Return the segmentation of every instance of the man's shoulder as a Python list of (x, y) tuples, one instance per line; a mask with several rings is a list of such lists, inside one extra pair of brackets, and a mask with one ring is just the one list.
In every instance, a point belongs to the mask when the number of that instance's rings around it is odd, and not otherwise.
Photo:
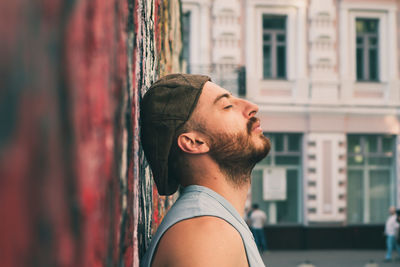
[(174, 263), (174, 266), (198, 266), (243, 266), (243, 263), (247, 264), (247, 260), (244, 247), (243, 242), (239, 233), (232, 225), (220, 218), (209, 216), (202, 216), (181, 221), (177, 223), (167, 230), (161, 240), (154, 258), (153, 266), (168, 266), (167, 262)]
[[(201, 216), (197, 217), (184, 220), (174, 225), (169, 231), (175, 231), (179, 234), (180, 232), (192, 235), (198, 235), (201, 231), (211, 233), (213, 232), (222, 234), (227, 233), (232, 234), (230, 233), (235, 233), (239, 234), (236, 229), (227, 222), (219, 217), (211, 216)], [(196, 229), (198, 231), (192, 231)]]

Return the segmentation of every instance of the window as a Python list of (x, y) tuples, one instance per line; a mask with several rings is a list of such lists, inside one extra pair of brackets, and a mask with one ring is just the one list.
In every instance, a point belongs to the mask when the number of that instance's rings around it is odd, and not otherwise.
[(386, 220), (388, 207), (394, 204), (394, 195), (392, 183), (394, 180), (394, 137), (381, 135), (349, 135), (347, 138), (348, 160), (348, 182), (347, 215), (349, 223), (382, 223)]
[(190, 66), (190, 30), (191, 24), (190, 26), (191, 18), (191, 12), (189, 11), (184, 13), (183, 12), (182, 21), (182, 40), (183, 38), (182, 57), (183, 59), (186, 64), (186, 71), (187, 73), (191, 73)]
[[(252, 174), (252, 186), (251, 190), (252, 194), (252, 203), (258, 203), (261, 209), (265, 211), (269, 217), (269, 222), (273, 224), (276, 223), (299, 223), (301, 219), (301, 191), (302, 187), (301, 180), (301, 147), (302, 134), (271, 134), (267, 136), (271, 139), (271, 150), (268, 156), (256, 166)], [(286, 199), (277, 201), (265, 201), (263, 194), (263, 177), (265, 172), (272, 168), (282, 168), (285, 170), (286, 186)]]
[(358, 81), (379, 81), (378, 72), (378, 64), (379, 66), (378, 51), (379, 42), (378, 33), (378, 19), (366, 19), (356, 18), (356, 71)]
[[(284, 0), (280, 1), (256, 1), (244, 1), (247, 10), (245, 31), (246, 49), (246, 78), (247, 88), (246, 97), (253, 99), (258, 99), (262, 102), (276, 102), (289, 103), (293, 101), (293, 97), (306, 97), (308, 93), (308, 83), (304, 81), (304, 77), (307, 77), (308, 63), (307, 28), (308, 8), (303, 1)], [(278, 32), (281, 35), (278, 42)]]
[(263, 79), (282, 79), (286, 78), (286, 16), (270, 15), (264, 15), (262, 20), (263, 26)]

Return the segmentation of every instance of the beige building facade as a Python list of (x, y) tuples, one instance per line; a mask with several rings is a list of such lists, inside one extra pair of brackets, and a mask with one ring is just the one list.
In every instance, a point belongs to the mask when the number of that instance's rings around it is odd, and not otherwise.
[(258, 164), (253, 173), (252, 189), (249, 195), (249, 203), (258, 203), (269, 215), (269, 225), (314, 227), (328, 225), (343, 227), (355, 225), (382, 225), (386, 218), (389, 205), (400, 206), (400, 0), (373, 1), (343, 0), (182, 0), (184, 16), (184, 56), (189, 72), (209, 74), (217, 82), (234, 93), (259, 104), (259, 114), (265, 134), (271, 138), (273, 146), (270, 156)]

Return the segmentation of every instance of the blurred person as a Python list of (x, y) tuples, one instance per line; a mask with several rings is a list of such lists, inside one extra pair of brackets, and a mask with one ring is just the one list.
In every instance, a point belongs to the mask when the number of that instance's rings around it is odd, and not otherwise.
[(179, 186), (183, 188), (178, 199), (166, 215), (157, 230), (141, 262), (141, 267), (174, 266), (190, 267), (202, 266), (214, 267), (249, 266), (254, 267), (265, 266), (255, 243), (251, 232), (243, 218), (246, 199), (250, 184), (251, 172), (256, 163), (265, 157), (270, 149), (270, 141), (263, 134), (259, 119), (254, 116), (259, 109), (255, 104), (233, 96), (226, 90), (211, 82), (209, 77), (201, 75), (172, 74), (164, 77), (153, 84), (143, 98), (141, 105), (141, 139), (145, 155), (153, 172), (154, 179), (160, 195), (169, 195), (175, 193)]
[[(396, 240), (397, 242), (397, 246), (400, 247), (400, 228), (399, 226), (397, 233), (397, 237)], [(399, 208), (397, 211), (396, 209), (396, 212), (397, 220), (396, 220), (400, 227), (400, 210)]]
[(267, 217), (265, 212), (259, 209), (259, 205), (257, 204), (253, 204), (252, 207), (252, 211), (249, 217), (250, 225), (251, 230), (254, 236), (256, 244), (258, 248), (261, 252), (267, 250), (267, 244), (264, 231), (264, 226), (267, 220)]
[(251, 231), (250, 218), (251, 214), (253, 210), (253, 206), (252, 204), (249, 208), (245, 208), (245, 212), (244, 217), (245, 222), (246, 222), (250, 229)]
[(396, 249), (399, 257), (400, 257), (400, 247), (397, 243), (396, 241), (396, 237), (398, 233), (399, 228), (399, 224), (397, 220), (396, 210), (394, 206), (389, 207), (389, 214), (390, 214), (387, 220), (386, 221), (385, 227), (386, 243), (387, 252), (385, 257), (385, 261), (391, 261), (392, 259), (392, 252), (395, 248)]

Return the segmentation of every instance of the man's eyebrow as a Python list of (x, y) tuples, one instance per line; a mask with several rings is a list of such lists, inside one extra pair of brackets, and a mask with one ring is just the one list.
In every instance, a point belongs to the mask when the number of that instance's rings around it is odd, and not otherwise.
[(225, 97), (226, 98), (230, 98), (232, 95), (229, 93), (225, 93), (221, 95), (220, 95), (214, 100), (213, 104), (215, 104), (221, 99)]

